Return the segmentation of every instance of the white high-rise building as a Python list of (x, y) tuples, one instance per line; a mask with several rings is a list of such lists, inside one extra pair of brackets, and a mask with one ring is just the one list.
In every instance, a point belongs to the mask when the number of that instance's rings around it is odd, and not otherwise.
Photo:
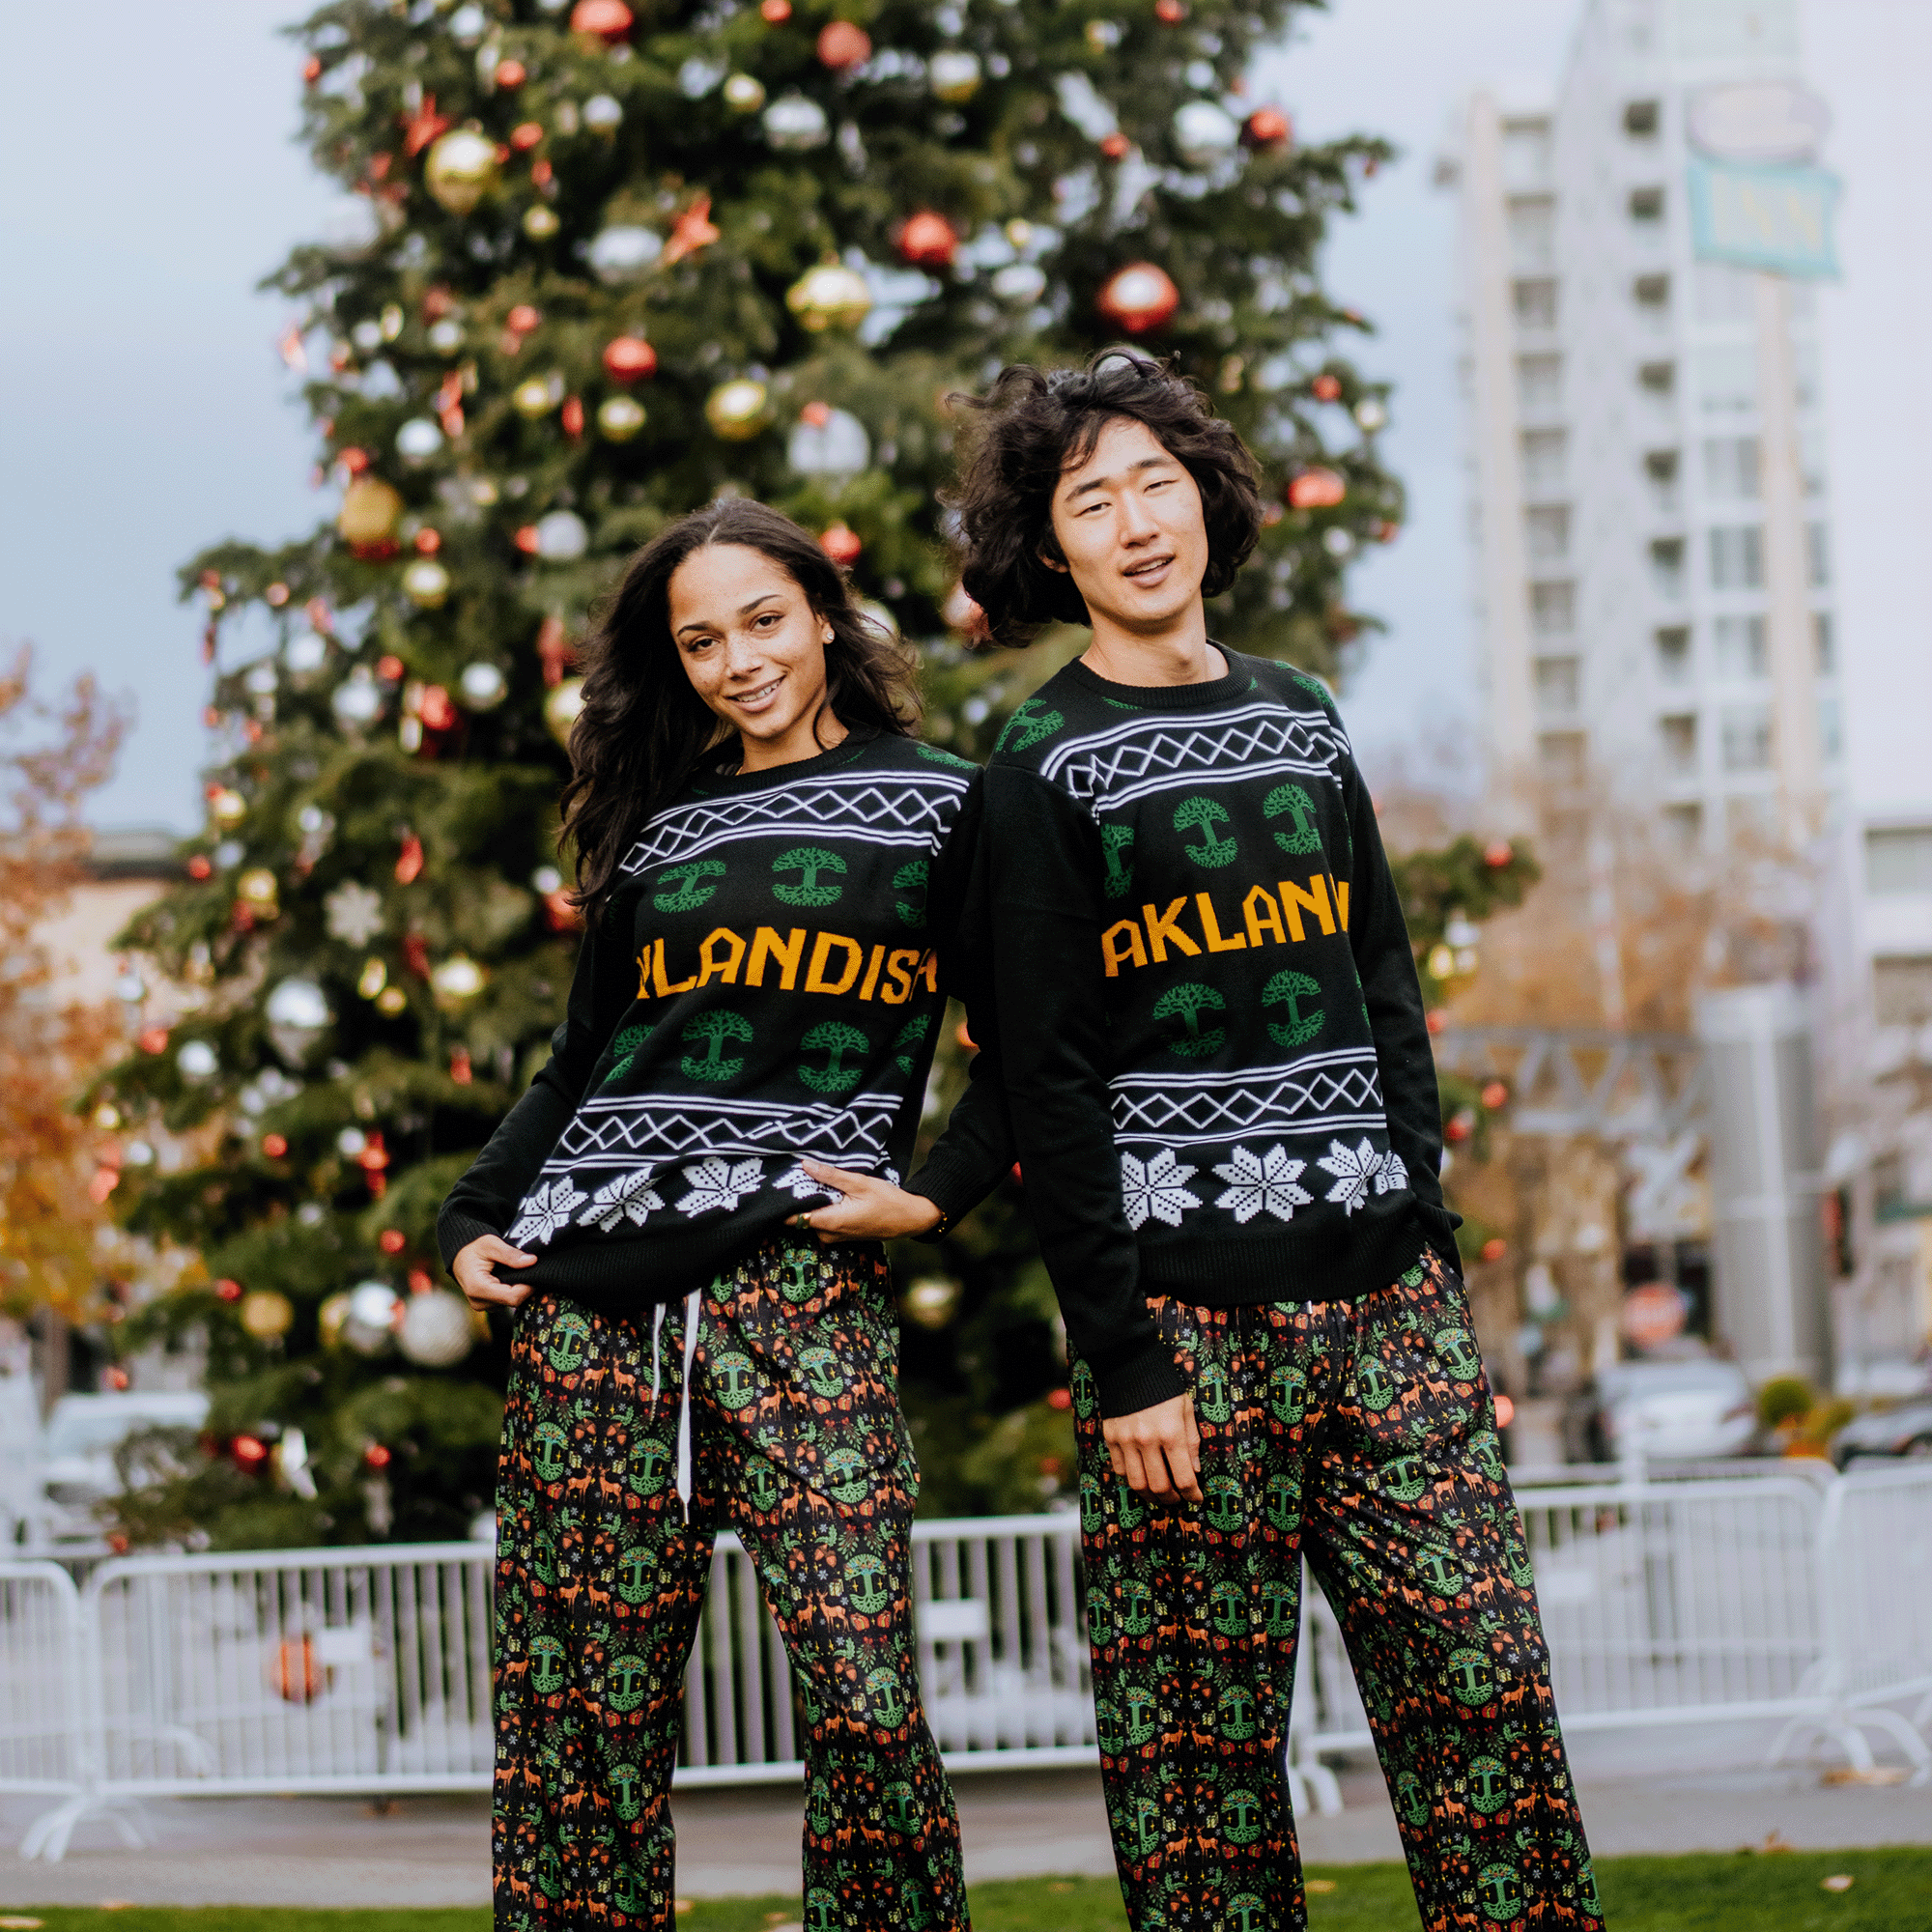
[[(1459, 160), (1478, 621), (1492, 774), (1606, 787), (1622, 810), (1649, 807), (1687, 848), (1716, 858), (1741, 838), (1776, 837), (1817, 858), (1821, 898), (1813, 925), (1815, 1054), (1833, 1146), (1824, 1180), (1852, 1204), (1851, 1279), (1839, 1289), (1839, 1349), (1853, 1359), (1905, 1354), (1932, 1340), (1932, 268), (1922, 198), (1932, 168), (1932, 8), (1922, 0), (1587, 0), (1562, 82), (1547, 97), (1492, 92), (1470, 102)], [(1748, 192), (1752, 166), (1807, 170), (1815, 196), (1790, 218), (1822, 259), (1833, 210), (1818, 166), (1840, 181), (1835, 277), (1776, 274), (1712, 260), (1714, 168)]]

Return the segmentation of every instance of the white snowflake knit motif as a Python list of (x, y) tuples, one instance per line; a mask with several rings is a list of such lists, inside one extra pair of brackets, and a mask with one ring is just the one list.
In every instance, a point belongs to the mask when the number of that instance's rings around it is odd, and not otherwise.
[(603, 1233), (610, 1234), (627, 1216), (634, 1225), (641, 1226), (650, 1212), (664, 1207), (664, 1201), (651, 1184), (650, 1170), (640, 1170), (604, 1183), (591, 1197), (591, 1204), (579, 1218), (579, 1226), (596, 1225)]
[(1131, 1228), (1138, 1231), (1151, 1217), (1172, 1227), (1179, 1227), (1185, 1209), (1204, 1205), (1183, 1183), (1198, 1172), (1195, 1167), (1179, 1163), (1172, 1150), (1159, 1149), (1144, 1163), (1132, 1154), (1122, 1154), (1122, 1195), (1126, 1217)]
[(1331, 1141), (1329, 1152), (1316, 1163), (1335, 1179), (1325, 1197), (1328, 1202), (1341, 1204), (1347, 1216), (1367, 1204), (1371, 1187), (1377, 1196), (1408, 1186), (1406, 1165), (1393, 1151), (1379, 1154), (1366, 1137), (1352, 1151), (1338, 1140)]
[(510, 1230), (507, 1238), (513, 1245), (539, 1244), (550, 1241), (568, 1225), (574, 1212), (588, 1197), (574, 1186), (566, 1177), (547, 1183), (541, 1183), (526, 1196), (521, 1206), (521, 1216)]
[(676, 1203), (678, 1210), (690, 1217), (714, 1210), (734, 1211), (744, 1197), (758, 1190), (762, 1182), (762, 1164), (754, 1158), (729, 1163), (722, 1156), (710, 1155), (681, 1170), (692, 1190)]
[(777, 1176), (773, 1182), (774, 1188), (785, 1187), (797, 1200), (804, 1200), (833, 1192), (826, 1184), (813, 1179), (799, 1163)]
[(1285, 1147), (1278, 1144), (1260, 1156), (1244, 1147), (1234, 1148), (1230, 1161), (1216, 1165), (1213, 1172), (1230, 1185), (1216, 1199), (1215, 1206), (1231, 1210), (1239, 1224), (1245, 1224), (1264, 1211), (1285, 1221), (1292, 1219), (1295, 1207), (1309, 1205), (1314, 1197), (1297, 1182), (1307, 1163), (1288, 1156)]

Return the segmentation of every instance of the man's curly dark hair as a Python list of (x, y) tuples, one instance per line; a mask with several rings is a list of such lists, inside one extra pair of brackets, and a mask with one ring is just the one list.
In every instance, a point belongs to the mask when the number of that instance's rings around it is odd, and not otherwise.
[(1256, 462), (1232, 425), (1214, 415), (1208, 399), (1191, 382), (1151, 358), (1116, 349), (1096, 354), (1084, 368), (1044, 371), (1024, 364), (1004, 368), (984, 397), (954, 396), (978, 415), (952, 505), (957, 518), (962, 584), (983, 611), (986, 642), (1024, 646), (1049, 622), (1091, 623), (1085, 604), (1069, 574), (1050, 567), (1043, 555), (1064, 561), (1052, 527), (1051, 498), (1066, 469), (1088, 459), (1108, 421), (1124, 418), (1140, 421), (1191, 474), (1201, 494), (1208, 549), (1203, 594), (1211, 598), (1228, 589), (1257, 543), (1264, 516)]

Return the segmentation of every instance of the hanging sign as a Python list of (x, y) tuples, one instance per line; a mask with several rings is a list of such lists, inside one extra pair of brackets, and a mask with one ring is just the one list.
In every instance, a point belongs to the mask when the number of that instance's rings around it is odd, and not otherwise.
[(1818, 167), (1715, 161), (1699, 156), (1690, 161), (1688, 182), (1694, 255), (1696, 259), (1808, 279), (1835, 279), (1839, 272), (1834, 237), (1834, 218), (1841, 186), (1836, 177)]

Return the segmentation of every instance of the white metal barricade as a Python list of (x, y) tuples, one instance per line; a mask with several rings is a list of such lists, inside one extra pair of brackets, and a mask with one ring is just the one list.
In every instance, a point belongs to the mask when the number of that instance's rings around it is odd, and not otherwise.
[(0, 1792), (71, 1792), (80, 1788), (84, 1769), (80, 1759), (81, 1715), (76, 1702), (83, 1676), (78, 1593), (67, 1573), (53, 1562), (0, 1560)]

